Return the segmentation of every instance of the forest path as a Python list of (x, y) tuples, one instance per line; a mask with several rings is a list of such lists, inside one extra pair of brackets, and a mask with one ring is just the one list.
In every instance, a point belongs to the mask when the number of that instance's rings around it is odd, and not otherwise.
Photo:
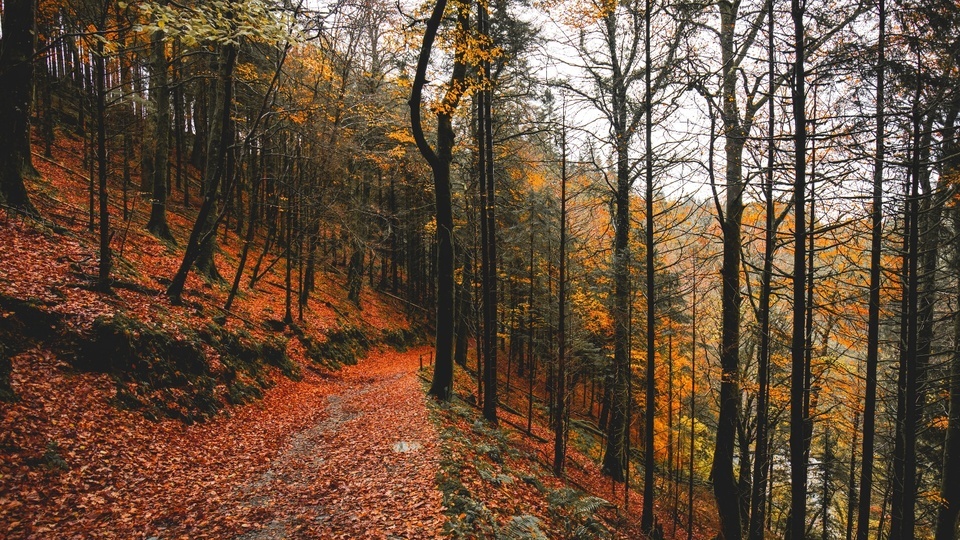
[(273, 458), (269, 469), (239, 489), (241, 507), (255, 515), (262, 528), (240, 535), (241, 540), (271, 540), (285, 538), (428, 538), (438, 536), (443, 520), (440, 494), (435, 485), (439, 464), (439, 441), (435, 428), (429, 419), (417, 373), (421, 358), (429, 353), (429, 349), (420, 348), (409, 352), (375, 351), (357, 365), (344, 368), (334, 379), (335, 386), (327, 397), (322, 420), (295, 434), (277, 456)]
[[(438, 536), (443, 523), (442, 496), (436, 485), (440, 456), (438, 432), (429, 417), (418, 372), (420, 358), (432, 353), (427, 346), (404, 352), (374, 349), (357, 364), (332, 373), (305, 367), (301, 381), (279, 377), (263, 399), (231, 410), (207, 422), (187, 426), (176, 420), (151, 421), (137, 411), (119, 410), (110, 404), (116, 389), (108, 375), (72, 372), (62, 360), (38, 348), (14, 357), (14, 384), (21, 401), (0, 407), (0, 532), (0, 537), (15, 539), (78, 538), (121, 539), (365, 539), (430, 538)], [(45, 448), (63, 467), (43, 465)], [(59, 399), (65, 391), (72, 399)]]

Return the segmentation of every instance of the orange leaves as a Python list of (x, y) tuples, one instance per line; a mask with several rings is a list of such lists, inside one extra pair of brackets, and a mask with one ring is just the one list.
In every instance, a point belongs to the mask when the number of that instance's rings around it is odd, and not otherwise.
[[(440, 496), (434, 487), (438, 444), (414, 372), (423, 349), (406, 353), (380, 352), (345, 371), (340, 381), (321, 378), (309, 369), (302, 383), (280, 378), (261, 405), (235, 409), (235, 415), (188, 427), (170, 419), (154, 423), (133, 412), (115, 410), (109, 403), (112, 387), (106, 375), (66, 375), (56, 358), (27, 354), (15, 358), (15, 385), (23, 400), (4, 409), (0, 423), (3, 447), (0, 464), (0, 523), (11, 538), (55, 533), (59, 536), (126, 538), (144, 535), (222, 538), (253, 530), (269, 529), (305, 537), (344, 538), (395, 536), (426, 539), (440, 529)], [(41, 463), (46, 441), (57, 441), (56, 450), (69, 469), (58, 471)], [(400, 439), (418, 442), (420, 448), (394, 453), (390, 447)], [(58, 400), (58, 390), (71, 389), (72, 400)]]

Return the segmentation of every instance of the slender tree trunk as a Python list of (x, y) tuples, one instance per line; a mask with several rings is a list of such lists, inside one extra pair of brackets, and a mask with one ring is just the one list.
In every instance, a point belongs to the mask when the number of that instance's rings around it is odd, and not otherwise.
[(913, 123), (913, 143), (908, 192), (906, 196), (907, 217), (906, 230), (907, 249), (904, 254), (905, 283), (904, 292), (906, 311), (900, 315), (906, 317), (906, 323), (903, 327), (907, 334), (901, 338), (905, 345), (905, 351), (900, 354), (900, 369), (903, 383), (899, 389), (898, 406), (903, 406), (902, 415), (898, 410), (898, 418), (902, 418), (902, 422), (898, 427), (898, 443), (895, 449), (894, 464), (895, 470), (899, 470), (899, 482), (894, 482), (890, 540), (907, 540), (915, 538), (917, 485), (917, 462), (916, 449), (918, 424), (921, 420), (920, 407), (921, 385), (919, 380), (922, 373), (919, 345), (920, 248), (919, 244), (920, 214), (920, 186), (922, 142), (924, 138), (922, 131), (923, 120), (919, 102), (921, 91), (919, 83), (914, 100)]
[[(210, 147), (218, 151), (208, 161), (210, 166), (206, 168), (210, 176), (205, 183), (204, 197), (186, 247), (184, 257), (178, 270), (166, 292), (173, 303), (179, 303), (184, 285), (190, 270), (196, 262), (204, 245), (211, 241), (216, 232), (215, 227), (210, 226), (210, 221), (216, 222), (215, 210), (217, 194), (226, 163), (226, 154), (228, 149), (226, 143)], [(231, 104), (233, 97), (233, 74), (237, 53), (237, 45), (230, 43), (222, 45), (220, 66), (218, 76), (217, 104), (214, 115), (218, 120), (215, 130), (218, 134), (218, 139), (222, 141), (229, 140)]]
[(692, 296), (691, 339), (691, 379), (690, 402), (690, 424), (689, 443), (687, 505), (687, 540), (693, 540), (694, 516), (694, 472), (696, 435), (695, 431), (696, 415), (696, 383), (697, 317), (698, 302), (697, 297), (697, 280), (696, 267), (692, 273)]
[(679, 491), (678, 487), (679, 477), (679, 449), (675, 449), (674, 442), (674, 373), (672, 328), (668, 340), (668, 348), (667, 363), (668, 367), (667, 424), (668, 441), (667, 445), (668, 459), (668, 473), (670, 492), (672, 496), (672, 537), (676, 538), (676, 532), (679, 522)]
[(168, 65), (164, 32), (159, 29), (151, 34), (150, 87), (150, 95), (155, 107), (152, 138), (153, 142), (153, 164), (150, 181), (151, 193), (151, 214), (146, 229), (159, 238), (172, 241), (173, 237), (166, 220), (166, 204), (169, 180), (170, 95), (168, 81)]
[(286, 187), (285, 238), (284, 247), (285, 271), (284, 303), (285, 311), (283, 322), (288, 326), (293, 323), (292, 308), (292, 285), (291, 287), (293, 261), (292, 260), (292, 246), (294, 239), (293, 234), (295, 206), (295, 191), (293, 186), (294, 176), (292, 173), (287, 180)]
[(185, 123), (184, 116), (184, 109), (182, 69), (182, 61), (179, 57), (182, 53), (180, 42), (177, 38), (174, 45), (173, 88), (174, 133), (175, 155), (175, 183), (177, 188), (183, 191), (185, 198), (188, 188), (186, 184), (189, 180), (184, 174), (185, 135), (184, 128)]
[[(230, 78), (231, 97), (227, 99), (222, 95), (223, 89), (222, 79), (218, 84), (211, 118), (204, 170), (204, 199), (210, 198), (214, 207), (222, 195), (220, 187), (229, 178), (228, 171), (229, 151), (233, 141), (232, 118), (231, 114), (233, 85), (233, 66), (236, 60), (231, 61)], [(204, 241), (199, 244), (194, 265), (197, 271), (212, 281), (220, 281), (222, 278), (213, 259), (217, 249), (216, 229), (220, 218), (225, 214), (211, 211), (205, 214), (205, 222), (203, 226)], [(223, 76), (223, 65), (225, 61), (222, 54), (219, 60), (221, 80)], [(236, 49), (236, 45), (232, 45), (230, 49)], [(236, 56), (237, 52), (231, 53)]]
[(806, 390), (804, 383), (806, 379), (806, 292), (807, 282), (805, 257), (806, 253), (807, 227), (805, 207), (806, 191), (806, 146), (805, 45), (804, 11), (800, 0), (791, 0), (791, 14), (794, 25), (794, 83), (792, 87), (792, 96), (794, 119), (794, 232), (793, 319), (791, 353), (790, 424), (791, 498), (788, 537), (792, 540), (801, 540), (805, 538), (808, 466), (806, 453), (807, 419), (804, 405)]
[[(744, 135), (736, 119), (735, 103), (725, 99), (723, 114), (725, 127), (726, 181), (726, 199), (723, 219), (722, 292), (722, 310), (720, 362), (721, 368), (720, 406), (712, 470), (714, 494), (720, 519), (722, 540), (739, 540), (742, 536), (738, 488), (733, 470), (733, 460), (737, 421), (739, 417), (739, 375), (740, 307), (742, 299), (740, 288), (742, 198), (742, 152)], [(725, 93), (735, 93), (736, 73), (724, 74)], [(722, 26), (733, 25), (733, 14), (724, 8), (728, 3), (721, 3)], [(732, 34), (722, 46), (723, 55), (732, 63)], [(711, 128), (711, 139), (714, 132)]]
[(654, 189), (652, 131), (653, 120), (652, 115), (651, 0), (645, 0), (644, 15), (644, 45), (645, 65), (644, 76), (645, 92), (644, 96), (645, 160), (645, 217), (644, 226), (646, 309), (646, 349), (644, 447), (644, 478), (643, 507), (641, 517), (641, 529), (650, 536), (657, 525), (654, 510), (655, 487), (654, 483), (655, 455), (656, 370), (656, 324), (657, 318), (656, 307), (654, 221)]
[[(497, 317), (497, 262), (495, 212), (495, 187), (492, 124), (492, 99), (490, 61), (484, 58), (481, 63), (485, 87), (480, 92), (478, 124), (481, 134), (479, 152), (480, 156), (481, 226), (482, 272), (484, 323), (484, 331), (487, 336), (487, 346), (485, 350), (483, 415), (490, 422), (497, 423), (498, 392), (497, 387), (497, 349), (496, 342), (498, 322)], [(489, 14), (485, 3), (478, 4), (478, 28), (481, 36), (489, 36)]]
[[(765, 498), (768, 480), (767, 475), (769, 459), (768, 443), (769, 439), (768, 431), (770, 340), (770, 301), (774, 250), (775, 252), (775, 206), (773, 194), (775, 154), (776, 150), (774, 134), (775, 126), (775, 108), (773, 99), (768, 99), (767, 170), (764, 186), (765, 210), (764, 256), (758, 312), (760, 335), (757, 381), (758, 385), (755, 456), (749, 527), (749, 540), (762, 540), (764, 536), (765, 510)], [(774, 44), (774, 16), (768, 15), (768, 70), (769, 84), (768, 89), (771, 98), (776, 89), (775, 81)], [(773, 14), (772, 0), (767, 0), (768, 14)]]
[(558, 291), (559, 307), (558, 330), (558, 370), (555, 384), (557, 404), (554, 423), (554, 450), (553, 471), (556, 477), (563, 476), (565, 455), (566, 429), (565, 421), (566, 413), (566, 283), (566, 186), (567, 182), (566, 137), (565, 117), (561, 130), (561, 212), (559, 256), (559, 270)]
[[(936, 540), (953, 540), (957, 538), (958, 518), (960, 518), (960, 308), (954, 314), (954, 348), (949, 363), (949, 400), (947, 426), (944, 440), (943, 459), (943, 470), (941, 479), (940, 494), (941, 501), (937, 508), (936, 529)], [(957, 108), (954, 108), (948, 116), (943, 135), (945, 155), (951, 156), (945, 165), (944, 176), (949, 177), (960, 169), (960, 157), (957, 153), (960, 149), (960, 145), (956, 139), (956, 128)], [(960, 292), (960, 237), (954, 237), (954, 260), (957, 289)], [(960, 206), (954, 206), (953, 211), (954, 232), (960, 231)]]
[[(957, 538), (958, 518), (960, 518), (960, 310), (954, 313), (954, 350), (950, 360), (949, 383), (949, 404), (947, 426), (944, 442), (943, 459), (943, 471), (941, 479), (940, 494), (941, 501), (937, 509), (936, 528), (936, 540), (953, 540)], [(953, 212), (955, 225), (960, 226), (960, 207), (955, 207)], [(960, 240), (955, 239), (955, 259), (960, 262)], [(960, 288), (960, 272), (958, 272), (957, 287)]]
[[(449, 400), (453, 392), (453, 330), (454, 308), (454, 259), (452, 238), (453, 226), (450, 172), (454, 134), (451, 117), (460, 100), (462, 83), (466, 68), (459, 53), (456, 57), (450, 83), (437, 116), (437, 149), (435, 153), (424, 136), (421, 120), (422, 89), (426, 81), (426, 71), (433, 44), (446, 7), (446, 0), (437, 0), (427, 24), (419, 56), (409, 104), (411, 109), (411, 124), (417, 147), (433, 171), (436, 203), (437, 282), (436, 359), (433, 379), (429, 393), (438, 399)], [(464, 35), (468, 21), (468, 7), (461, 5), (458, 9), (458, 24), (464, 32), (457, 32), (458, 36)]]
[(877, 381), (879, 349), (879, 330), (881, 274), (883, 173), (885, 136), (884, 131), (885, 41), (885, 0), (878, 0), (879, 22), (877, 73), (876, 149), (874, 159), (873, 194), (871, 218), (871, 251), (866, 370), (863, 421), (863, 432), (856, 539), (867, 540), (869, 530), (873, 475)]
[(454, 351), (455, 362), (462, 367), (466, 368), (466, 364), (470, 323), (470, 315), (472, 310), (470, 290), (473, 286), (472, 271), (473, 264), (468, 250), (464, 249), (462, 259), (462, 282), (457, 288), (456, 306), (457, 306), (455, 328), (456, 339)]
[(257, 166), (259, 162), (257, 153), (253, 152), (250, 158), (252, 171), (251, 178), (252, 184), (249, 202), (249, 213), (250, 217), (247, 223), (247, 228), (237, 268), (233, 282), (224, 307), (225, 310), (229, 311), (236, 296), (248, 256), (250, 247), (255, 239), (258, 208), (258, 203), (260, 187), (260, 177), (261, 173)]
[(853, 428), (853, 435), (850, 447), (850, 452), (849, 473), (847, 491), (847, 505), (846, 528), (845, 540), (852, 540), (854, 530), (853, 526), (854, 522), (854, 516), (857, 506), (856, 462), (857, 452), (857, 437), (860, 426), (860, 410), (857, 408), (854, 413)]
[(821, 540), (830, 540), (829, 513), (833, 492), (831, 487), (834, 457), (829, 425), (824, 427), (824, 445), (822, 459), (822, 475), (820, 500), (821, 508)]
[[(99, 253), (100, 259), (99, 263), (98, 288), (104, 292), (110, 289), (110, 273), (112, 265), (112, 257), (110, 245), (109, 213), (108, 202), (107, 180), (106, 117), (106, 102), (104, 45), (102, 41), (97, 40), (94, 58), (94, 69), (97, 117), (96, 132), (96, 155), (98, 178), (99, 200), (99, 238), (100, 242)], [(101, 28), (105, 26), (105, 22), (101, 22)]]

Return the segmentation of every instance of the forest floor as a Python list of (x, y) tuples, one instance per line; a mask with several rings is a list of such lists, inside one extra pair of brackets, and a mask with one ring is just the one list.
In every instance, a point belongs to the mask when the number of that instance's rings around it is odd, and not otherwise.
[[(206, 422), (188, 426), (173, 420), (154, 422), (133, 411), (112, 410), (108, 402), (112, 386), (104, 375), (68, 373), (51, 358), (23, 354), (15, 361), (33, 363), (34, 370), (15, 366), (15, 385), (21, 401), (5, 408), (0, 430), (6, 439), (0, 487), (0, 527), (7, 538), (238, 538), (247, 540), (285, 538), (428, 538), (437, 536), (443, 521), (436, 479), (439, 469), (438, 435), (428, 416), (416, 371), (423, 348), (406, 352), (374, 351), (362, 362), (332, 374), (308, 370), (300, 382), (283, 379), (259, 402)], [(24, 447), (34, 446), (40, 439), (54, 441), (40, 467), (33, 463), (11, 466), (20, 456), (10, 446), (11, 439)], [(69, 398), (56, 390), (65, 386), (76, 389)]]

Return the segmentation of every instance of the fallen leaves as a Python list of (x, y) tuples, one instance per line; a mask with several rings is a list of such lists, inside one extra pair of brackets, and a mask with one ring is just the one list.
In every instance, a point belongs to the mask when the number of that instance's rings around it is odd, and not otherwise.
[[(188, 426), (172, 420), (150, 422), (135, 412), (114, 410), (108, 403), (111, 385), (106, 375), (66, 373), (56, 358), (45, 358), (33, 352), (15, 357), (15, 385), (22, 401), (5, 408), (0, 423), (3, 435), (0, 468), (0, 523), (9, 538), (41, 537), (53, 530), (62, 538), (95, 536), (103, 538), (161, 537), (218, 538), (241, 535), (245, 538), (272, 538), (270, 531), (306, 538), (428, 538), (438, 536), (442, 520), (440, 495), (435, 486), (439, 458), (438, 439), (427, 413), (415, 374), (421, 349), (405, 353), (378, 351), (334, 380), (308, 373), (300, 383), (281, 378), (259, 406), (245, 407), (207, 423)], [(57, 441), (59, 453), (69, 466), (66, 472), (28, 463), (47, 441)], [(420, 448), (397, 454), (391, 448), (399, 439), (419, 441)], [(74, 400), (58, 400), (56, 389), (71, 388)]]

